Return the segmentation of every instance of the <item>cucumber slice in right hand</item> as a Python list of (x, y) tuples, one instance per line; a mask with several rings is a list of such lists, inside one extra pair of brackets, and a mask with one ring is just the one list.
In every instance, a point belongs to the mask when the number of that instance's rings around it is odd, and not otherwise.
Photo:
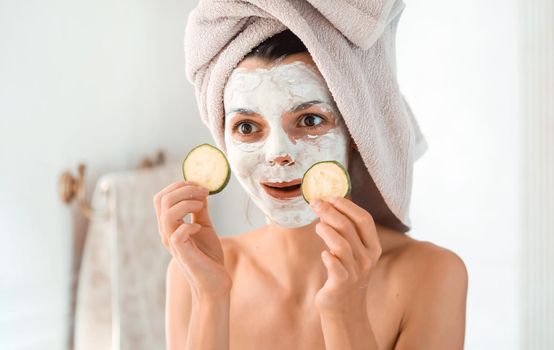
[(309, 204), (314, 198), (319, 198), (323, 200), (327, 200), (331, 197), (346, 197), (350, 194), (351, 188), (351, 181), (347, 170), (343, 165), (336, 161), (322, 161), (312, 165), (305, 173), (302, 180), (301, 190), (304, 200)]
[(209, 144), (202, 144), (195, 147), (187, 154), (182, 163), (182, 170), (184, 179), (193, 181), (208, 189), (210, 194), (215, 194), (221, 192), (229, 182), (230, 176), (230, 168), (226, 157), (223, 152), (216, 147)]

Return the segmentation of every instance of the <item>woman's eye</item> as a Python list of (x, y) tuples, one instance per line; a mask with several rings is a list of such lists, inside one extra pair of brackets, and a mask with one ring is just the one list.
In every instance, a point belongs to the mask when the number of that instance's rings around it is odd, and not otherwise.
[(311, 127), (315, 127), (322, 123), (323, 120), (324, 119), (317, 115), (310, 114), (302, 117), (300, 121), (300, 126)]
[(236, 131), (237, 129), (239, 133), (243, 135), (248, 135), (259, 130), (256, 125), (249, 122), (239, 122), (235, 127)]

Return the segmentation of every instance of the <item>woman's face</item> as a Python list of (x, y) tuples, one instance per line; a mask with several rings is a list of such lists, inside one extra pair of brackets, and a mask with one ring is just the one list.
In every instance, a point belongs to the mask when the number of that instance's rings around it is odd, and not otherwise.
[(254, 202), (262, 211), (270, 222), (289, 228), (305, 226), (313, 222), (317, 217), (303, 198), (300, 191), (300, 185), (303, 174), (315, 162), (327, 160), (336, 160), (348, 167), (349, 134), (323, 78), (307, 52), (290, 56), (272, 65), (257, 58), (244, 59), (233, 71), (224, 89), (225, 129), (225, 141), (229, 163), (236, 177)]

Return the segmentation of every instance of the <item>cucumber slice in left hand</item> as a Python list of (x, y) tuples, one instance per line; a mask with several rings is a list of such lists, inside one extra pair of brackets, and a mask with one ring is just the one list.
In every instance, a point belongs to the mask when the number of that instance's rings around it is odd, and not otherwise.
[(336, 161), (322, 161), (314, 164), (306, 171), (303, 177), (301, 187), (301, 191), (305, 201), (309, 203), (315, 198), (319, 198), (323, 200), (327, 200), (331, 197), (347, 197), (351, 191), (351, 181), (347, 170), (342, 164)]
[(208, 189), (210, 194), (215, 194), (221, 192), (228, 183), (230, 178), (230, 166), (224, 153), (216, 147), (209, 144), (202, 144), (195, 147), (187, 154), (182, 163), (182, 170), (184, 179), (193, 181)]

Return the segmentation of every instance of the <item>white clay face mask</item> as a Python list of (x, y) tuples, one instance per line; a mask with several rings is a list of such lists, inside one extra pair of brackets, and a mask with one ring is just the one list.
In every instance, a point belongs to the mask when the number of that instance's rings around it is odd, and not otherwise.
[[(299, 183), (306, 170), (317, 161), (337, 160), (347, 167), (349, 134), (322, 76), (313, 66), (300, 61), (295, 61), (289, 64), (280, 64), (270, 68), (249, 69), (241, 67), (235, 69), (227, 82), (224, 92), (225, 122), (225, 141), (229, 163), (235, 175), (252, 200), (265, 214), (267, 222), (290, 228), (305, 226), (313, 222), (317, 217), (298, 190), (297, 195), (286, 194), (282, 197), (261, 184), (279, 185), (285, 182)], [(294, 107), (310, 101), (319, 101), (307, 109), (291, 112)]]

